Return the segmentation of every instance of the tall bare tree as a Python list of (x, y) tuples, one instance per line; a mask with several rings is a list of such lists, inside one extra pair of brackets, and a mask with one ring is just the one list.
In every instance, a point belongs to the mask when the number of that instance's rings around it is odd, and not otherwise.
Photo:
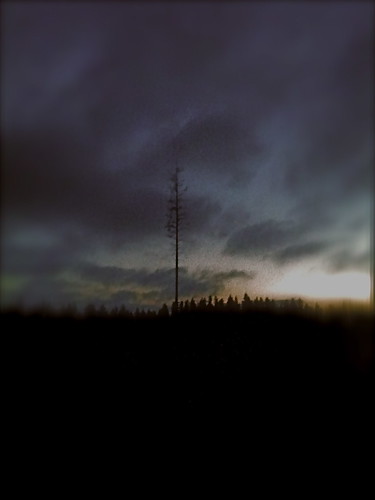
[(181, 230), (185, 217), (183, 194), (186, 192), (187, 188), (184, 184), (182, 177), (182, 170), (178, 165), (177, 159), (176, 161), (176, 165), (170, 177), (170, 193), (168, 201), (167, 218), (167, 222), (166, 226), (168, 233), (168, 235), (173, 241), (175, 253), (175, 307), (178, 307), (179, 295), (179, 257), (181, 238)]
[[(370, 243), (370, 306), (375, 313), (375, 232), (374, 225), (372, 222), (370, 232), (371, 230)], [(372, 200), (372, 221), (375, 221), (375, 200), (373, 195)], [(373, 172), (372, 179), (373, 181), (375, 178), (375, 176)]]

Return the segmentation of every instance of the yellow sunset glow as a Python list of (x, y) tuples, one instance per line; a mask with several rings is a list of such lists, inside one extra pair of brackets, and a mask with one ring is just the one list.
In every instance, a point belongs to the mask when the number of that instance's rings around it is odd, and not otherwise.
[(273, 292), (277, 293), (321, 299), (345, 299), (368, 300), (370, 296), (370, 277), (368, 274), (356, 272), (349, 272), (337, 274), (326, 274), (322, 272), (314, 271), (309, 272), (301, 270), (295, 270), (286, 274), (273, 288)]

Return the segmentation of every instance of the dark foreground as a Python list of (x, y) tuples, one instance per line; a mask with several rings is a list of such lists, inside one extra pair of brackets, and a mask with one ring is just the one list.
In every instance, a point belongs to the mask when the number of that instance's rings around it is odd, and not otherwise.
[(122, 319), (88, 318), (84, 319), (29, 317), (15, 315), (3, 316), (6, 344), (3, 354), (6, 364), (6, 381), (21, 412), (34, 412), (41, 408), (48, 413), (70, 414), (76, 412), (113, 414), (114, 418), (125, 418), (137, 413), (169, 411), (202, 412), (211, 411), (264, 418), (271, 413), (301, 413), (341, 415), (354, 412), (365, 417), (370, 411), (374, 365), (374, 340), (372, 317), (359, 315), (344, 320), (337, 318), (325, 319), (283, 314), (252, 314), (247, 315), (189, 314), (170, 318)]
[[(163, 464), (163, 455), (176, 470), (188, 472), (189, 478), (179, 483), (184, 490), (190, 479), (190, 467), (203, 461), (204, 476), (215, 455), (226, 475), (234, 458), (245, 468), (244, 477), (251, 477), (251, 489), (260, 469), (266, 471), (262, 489), (273, 484), (281, 488), (275, 472), (284, 468), (286, 472), (280, 474), (289, 491), (292, 485), (299, 493), (319, 487), (318, 477), (322, 478), (325, 490), (327, 477), (334, 485), (334, 492), (351, 477), (353, 465), (360, 463), (361, 482), (355, 482), (355, 498), (368, 498), (357, 493), (365, 478), (373, 477), (367, 458), (373, 450), (373, 399), (374, 347), (373, 318), (357, 314), (324, 320), (314, 316), (263, 313), (239, 314), (218, 314), (214, 313), (138, 319), (24, 317), (16, 315), (3, 315), (2, 354), (6, 395), (3, 399), (3, 414), (10, 417), (3, 426), (10, 445), (6, 456), (9, 463), (24, 464), (22, 471), (32, 470), (33, 463), (41, 476), (29, 475), (32, 481), (54, 477), (54, 488), (62, 487), (69, 476), (80, 477), (85, 466), (102, 469), (109, 460), (109, 468), (125, 478), (126, 488), (134, 471), (143, 473), (148, 459), (152, 470)], [(224, 451), (228, 442), (243, 450), (230, 453)], [(180, 467), (183, 456), (191, 465), (187, 468)], [(214, 481), (221, 485), (222, 477), (215, 474)], [(91, 485), (97, 480), (90, 476)]]

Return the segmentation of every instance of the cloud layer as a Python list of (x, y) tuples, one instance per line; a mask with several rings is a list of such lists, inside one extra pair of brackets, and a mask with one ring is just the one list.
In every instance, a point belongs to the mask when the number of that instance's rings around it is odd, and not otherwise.
[[(40, 295), (48, 297), (48, 276), (53, 288), (75, 299), (81, 297), (63, 273), (87, 273), (95, 254), (99, 283), (116, 284), (128, 260), (134, 263), (129, 275), (147, 269), (147, 279), (160, 291), (170, 278), (164, 228), (169, 173), (177, 162), (184, 168), (188, 191), (186, 199), (187, 224), (185, 235), (195, 244), (185, 247), (187, 268), (183, 287), (191, 295), (222, 289), (234, 269), (243, 272), (234, 259), (248, 257), (251, 269), (256, 258), (265, 257), (281, 267), (313, 258), (328, 272), (340, 272), (348, 268), (363, 271), (369, 268), (368, 234), (371, 221), (372, 173), (372, 99), (373, 85), (371, 5), (366, 3), (304, 4), (126, 4), (7, 4), (2, 8), (5, 18), (3, 38), (2, 130), (3, 134), (2, 171), (2, 272), (9, 283), (30, 273), (44, 280)], [(200, 269), (211, 269), (211, 278), (197, 274), (200, 256), (212, 254), (212, 263), (201, 263)], [(158, 248), (165, 257), (149, 260), (149, 250)], [(32, 290), (18, 285), (19, 294), (26, 296)], [(118, 253), (123, 254), (123, 268), (118, 265)], [(3, 296), (8, 297), (9, 285), (3, 285)], [(139, 276), (133, 287), (143, 286)]]

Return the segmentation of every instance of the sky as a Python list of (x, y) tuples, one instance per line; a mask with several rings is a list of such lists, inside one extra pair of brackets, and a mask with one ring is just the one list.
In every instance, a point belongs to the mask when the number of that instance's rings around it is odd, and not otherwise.
[(238, 295), (281, 297), (368, 299), (370, 291), (370, 236), (373, 196), (373, 32), (374, 6), (372, 2), (173, 2), (79, 2), (1, 2), (1, 123), (2, 139), (1, 200), (1, 306), (31, 307), (43, 304), (61, 306), (69, 303), (154, 308), (174, 298), (174, 248), (165, 228), (170, 174), (176, 163), (183, 169), (185, 220), (181, 240), (180, 298)]

